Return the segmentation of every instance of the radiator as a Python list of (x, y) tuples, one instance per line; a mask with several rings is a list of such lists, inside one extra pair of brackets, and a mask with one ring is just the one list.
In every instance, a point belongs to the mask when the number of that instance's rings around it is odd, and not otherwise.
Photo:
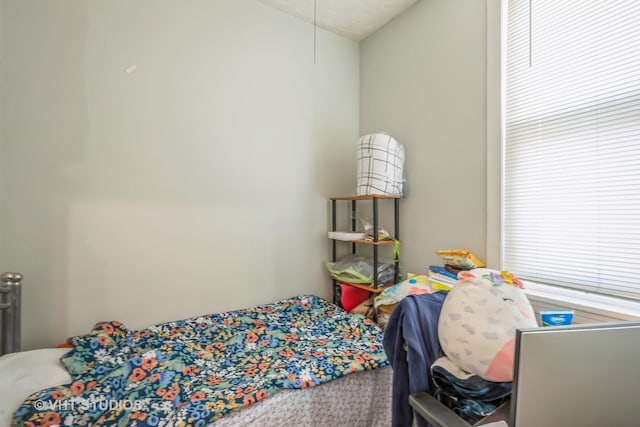
[(16, 352), (20, 351), (21, 310), (21, 285), (22, 275), (18, 273), (4, 273), (1, 275), (0, 288), (0, 355)]

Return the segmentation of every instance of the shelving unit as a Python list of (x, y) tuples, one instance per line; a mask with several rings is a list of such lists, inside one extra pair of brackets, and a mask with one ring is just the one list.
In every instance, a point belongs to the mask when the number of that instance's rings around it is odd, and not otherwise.
[[(389, 245), (394, 245), (396, 241), (400, 242), (399, 211), (400, 196), (378, 195), (365, 195), (361, 196), (356, 196), (334, 197), (328, 198), (331, 202), (331, 231), (337, 231), (337, 206), (339, 201), (345, 201), (350, 202), (351, 212), (351, 231), (355, 231), (357, 223), (356, 214), (357, 202), (371, 200), (373, 215), (373, 240), (340, 241), (332, 238), (332, 260), (334, 263), (337, 259), (337, 246), (338, 242), (347, 244), (351, 242), (351, 253), (356, 254), (358, 245), (367, 245), (372, 247), (373, 251), (373, 275), (371, 284), (346, 283), (343, 281), (339, 281), (332, 277), (333, 281), (333, 295), (334, 303), (340, 304), (341, 291), (338, 283), (344, 283), (351, 286), (366, 290), (371, 293), (376, 294), (380, 293), (385, 288), (398, 282), (399, 274), (399, 257), (394, 259), (394, 281), (391, 283), (378, 283), (379, 248)], [(392, 200), (394, 205), (394, 219), (393, 240), (378, 240), (379, 218), (379, 202), (382, 200)], [(375, 320), (377, 320), (377, 313), (374, 312)]]

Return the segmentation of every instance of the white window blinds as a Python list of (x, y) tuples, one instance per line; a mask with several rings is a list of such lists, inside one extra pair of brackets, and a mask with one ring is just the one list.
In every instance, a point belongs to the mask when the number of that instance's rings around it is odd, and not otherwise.
[(640, 0), (509, 0), (507, 15), (505, 125), (503, 184), (503, 236), (502, 247), (503, 267), (524, 278), (544, 283), (579, 288), (602, 293), (640, 298)]

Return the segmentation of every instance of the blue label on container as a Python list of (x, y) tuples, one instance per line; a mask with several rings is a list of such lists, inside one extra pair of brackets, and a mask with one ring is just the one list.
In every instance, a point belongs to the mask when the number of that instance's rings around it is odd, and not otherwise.
[(553, 310), (545, 310), (540, 312), (541, 314), (541, 321), (543, 326), (549, 326), (570, 325), (572, 321), (574, 312), (571, 310), (551, 311)]

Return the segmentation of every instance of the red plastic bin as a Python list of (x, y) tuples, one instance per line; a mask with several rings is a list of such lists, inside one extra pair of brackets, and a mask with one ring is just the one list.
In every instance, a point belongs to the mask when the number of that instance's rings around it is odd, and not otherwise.
[(340, 284), (341, 290), (341, 304), (345, 311), (350, 312), (357, 306), (364, 301), (369, 297), (369, 291), (355, 287), (347, 284), (342, 283)]

